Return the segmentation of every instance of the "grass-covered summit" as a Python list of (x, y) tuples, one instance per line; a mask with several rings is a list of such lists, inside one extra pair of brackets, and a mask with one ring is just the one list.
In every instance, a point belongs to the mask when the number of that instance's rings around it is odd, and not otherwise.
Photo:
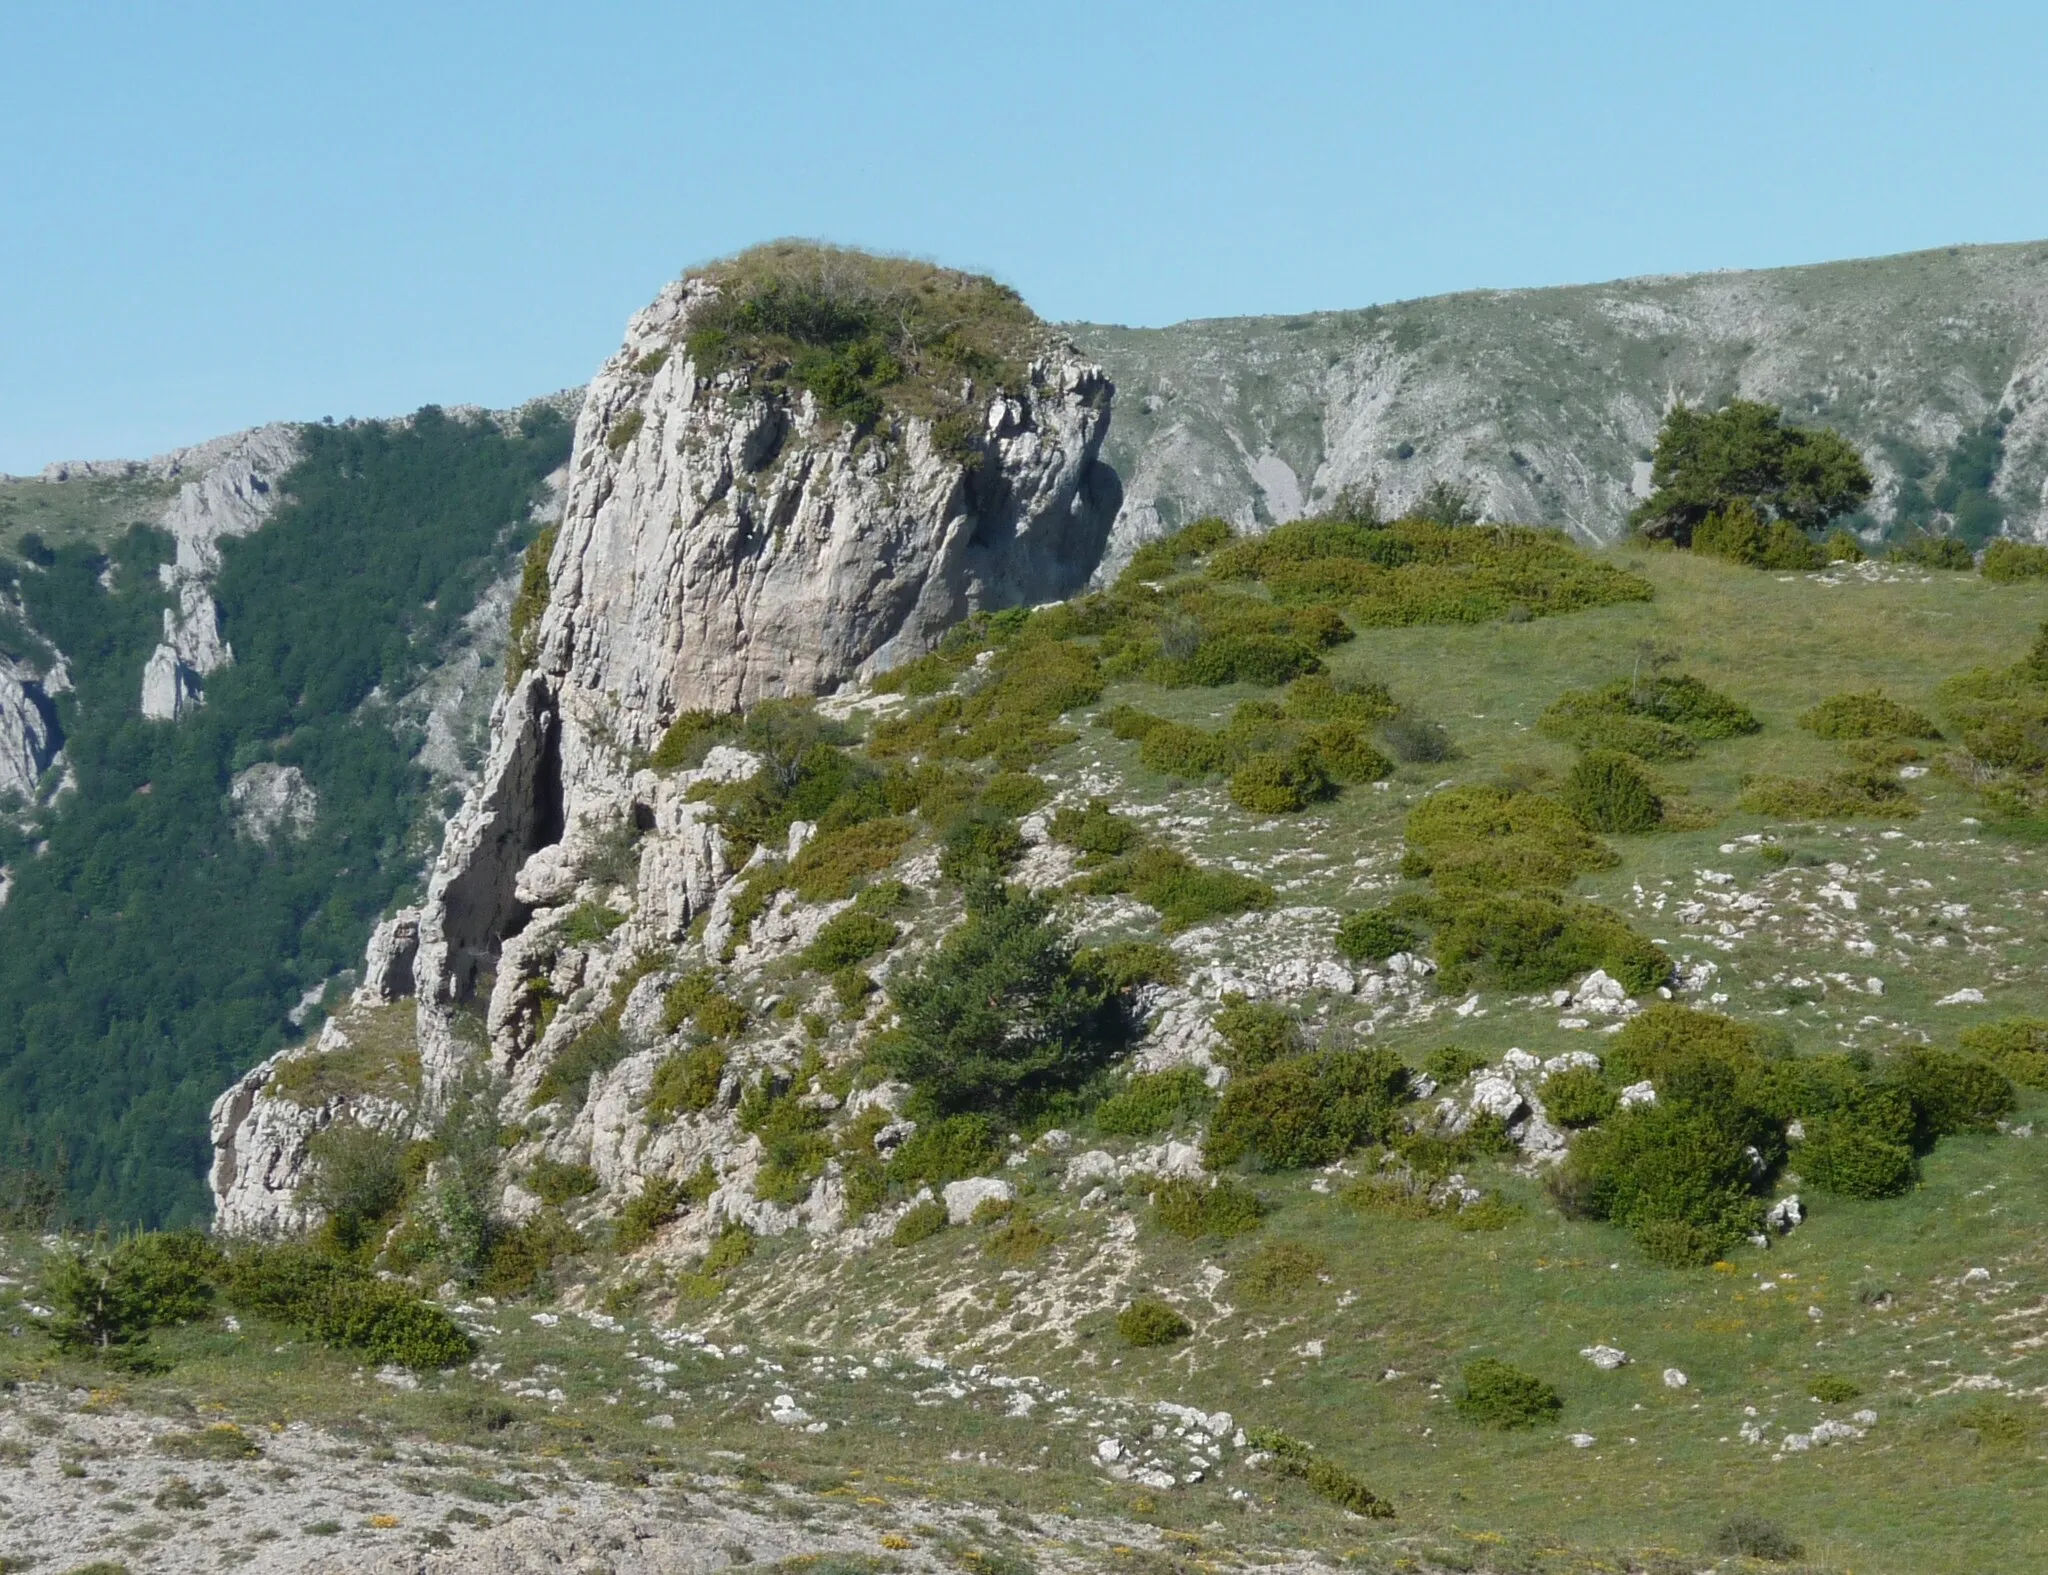
[(804, 241), (784, 240), (761, 245), (696, 271), (694, 276), (718, 285), (718, 297), (695, 312), (686, 348), (702, 372), (750, 364), (764, 383), (811, 391), (827, 414), (860, 426), (872, 424), (886, 413), (958, 420), (999, 391), (1021, 387), (1031, 358), (1049, 331), (1014, 290), (990, 278), (922, 262)]

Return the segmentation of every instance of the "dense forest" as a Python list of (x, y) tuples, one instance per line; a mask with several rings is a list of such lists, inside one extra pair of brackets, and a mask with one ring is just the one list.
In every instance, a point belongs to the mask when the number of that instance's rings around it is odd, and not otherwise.
[[(142, 670), (159, 635), (166, 598), (156, 569), (172, 552), (163, 532), (136, 524), (110, 550), (25, 543), (26, 562), (0, 562), (41, 635), (68, 655), (76, 688), (57, 702), (76, 789), (28, 820), (0, 824), (0, 855), (17, 877), (0, 917), (0, 1143), (9, 1162), (64, 1172), (72, 1213), (83, 1220), (179, 1225), (206, 1218), (207, 1107), (230, 1079), (292, 1038), (291, 1009), (342, 970), (355, 966), (374, 919), (418, 882), (429, 856), (427, 778), (387, 702), (414, 683), (531, 534), (530, 506), (540, 481), (567, 458), (571, 432), (559, 413), (536, 406), (514, 427), (451, 418), (431, 406), (405, 422), (310, 426), (274, 518), (256, 535), (226, 543), (217, 596), (236, 664), (207, 678), (205, 704), (177, 724), (145, 721), (137, 708)], [(234, 774), (262, 761), (297, 767), (318, 795), (318, 813), (305, 835), (262, 842), (238, 833), (228, 796)]]

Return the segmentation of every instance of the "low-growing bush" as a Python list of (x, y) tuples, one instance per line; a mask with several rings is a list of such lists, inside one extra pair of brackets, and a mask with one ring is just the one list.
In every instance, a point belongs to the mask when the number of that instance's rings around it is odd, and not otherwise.
[(1539, 717), (1539, 731), (1579, 748), (1618, 751), (1646, 760), (1689, 759), (1703, 742), (1755, 733), (1762, 725), (1749, 709), (1687, 674), (1618, 680), (1598, 690), (1567, 692)]
[(1095, 1108), (1094, 1119), (1097, 1129), (1105, 1134), (1132, 1137), (1148, 1137), (1199, 1121), (1215, 1101), (1198, 1069), (1193, 1068), (1180, 1068), (1134, 1076), (1120, 1089)]
[(53, 1342), (68, 1353), (95, 1356), (129, 1366), (155, 1365), (138, 1353), (152, 1330), (200, 1320), (210, 1312), (222, 1258), (211, 1242), (195, 1233), (138, 1233), (108, 1247), (74, 1248), (52, 1258), (40, 1291), (54, 1309), (47, 1326)]
[(648, 764), (657, 771), (669, 772), (697, 767), (714, 745), (737, 736), (740, 720), (731, 714), (706, 711), (684, 711), (670, 724), (649, 757)]
[(1472, 1073), (1488, 1065), (1486, 1056), (1455, 1046), (1443, 1046), (1428, 1053), (1424, 1059), (1424, 1071), (1441, 1085), (1448, 1087), (1461, 1083)]
[(718, 1100), (729, 1057), (724, 1047), (716, 1042), (698, 1045), (666, 1056), (655, 1068), (646, 1105), (647, 1116), (655, 1123), (665, 1123), (687, 1114), (698, 1114), (711, 1108)]
[(1379, 908), (1348, 915), (1339, 924), (1335, 939), (1336, 951), (1350, 961), (1379, 963), (1396, 954), (1413, 950), (1420, 940), (1418, 932), (1387, 909)]
[(1346, 723), (1363, 728), (1401, 715), (1387, 688), (1380, 683), (1336, 680), (1322, 673), (1300, 677), (1289, 685), (1283, 697), (1283, 710), (1288, 717), (1309, 723)]
[(1451, 735), (1442, 725), (1414, 711), (1403, 710), (1388, 718), (1381, 724), (1378, 735), (1396, 761), (1406, 764), (1437, 764), (1457, 758), (1457, 750)]
[(1348, 1052), (1327, 1051), (1283, 1059), (1229, 1084), (1213, 1118), (1205, 1149), (1205, 1162), (1219, 1168), (1249, 1157), (1271, 1171), (1331, 1163), (1362, 1143), (1383, 1139), (1391, 1130), (1408, 1086), (1408, 1071), (1390, 1051), (1368, 1050)]
[(1315, 1453), (1308, 1444), (1272, 1429), (1254, 1429), (1247, 1437), (1252, 1449), (1271, 1455), (1269, 1470), (1304, 1481), (1313, 1493), (1347, 1512), (1374, 1519), (1393, 1518), (1394, 1506), (1374, 1493), (1360, 1476)]
[(160, 1435), (154, 1443), (158, 1451), (176, 1459), (230, 1463), (263, 1458), (263, 1449), (258, 1441), (234, 1423), (217, 1423), (192, 1431), (172, 1431)]
[(1562, 1410), (1563, 1400), (1550, 1383), (1496, 1358), (1482, 1357), (1465, 1364), (1462, 1370), (1463, 1387), (1454, 1400), (1455, 1409), (1468, 1420), (1495, 1429), (1512, 1429), (1531, 1426), (1548, 1420)]
[(1010, 1209), (983, 1243), (983, 1255), (993, 1260), (1015, 1265), (1030, 1262), (1043, 1255), (1053, 1244), (1055, 1237), (1035, 1217), (1020, 1209)]
[(948, 1209), (937, 1200), (926, 1200), (911, 1207), (898, 1220), (892, 1232), (892, 1243), (899, 1247), (908, 1247), (925, 1240), (945, 1229), (949, 1222)]
[(1836, 1405), (1845, 1404), (1860, 1397), (1863, 1391), (1857, 1383), (1832, 1374), (1818, 1374), (1808, 1379), (1807, 1390), (1811, 1398), (1823, 1404)]
[(1663, 805), (1643, 771), (1631, 756), (1617, 751), (1595, 749), (1581, 756), (1568, 776), (1560, 795), (1563, 803), (1590, 830), (1611, 834), (1629, 834), (1651, 831), (1663, 822)]
[(2048, 1019), (2010, 1018), (1964, 1030), (1959, 1039), (1962, 1049), (1991, 1065), (2017, 1085), (2034, 1089), (2048, 1089)]
[(821, 829), (801, 850), (787, 872), (789, 883), (804, 902), (836, 901), (851, 897), (862, 884), (894, 863), (915, 833), (915, 823), (903, 818), (882, 817), (835, 829)]
[(1257, 1301), (1281, 1301), (1317, 1281), (1330, 1269), (1326, 1255), (1316, 1249), (1291, 1241), (1266, 1244), (1235, 1272), (1234, 1281), (1243, 1292)]
[(1116, 1321), (1117, 1332), (1126, 1344), (1141, 1348), (1161, 1347), (1176, 1343), (1192, 1334), (1193, 1326), (1176, 1310), (1164, 1302), (1141, 1298), (1131, 1302), (1119, 1312)]
[(893, 922), (855, 907), (836, 915), (824, 925), (801, 955), (800, 961), (804, 967), (827, 974), (857, 964), (888, 951), (895, 944), (899, 931)]
[(626, 1202), (614, 1224), (613, 1243), (615, 1250), (622, 1254), (630, 1254), (651, 1242), (661, 1228), (679, 1216), (683, 1209), (683, 1191), (670, 1177), (648, 1177), (639, 1192)]
[(940, 871), (947, 879), (963, 885), (976, 881), (1001, 880), (1023, 856), (1025, 843), (1015, 820), (985, 807), (958, 819), (948, 831), (941, 845)]
[(631, 1053), (632, 1046), (618, 1027), (601, 1019), (590, 1024), (556, 1053), (543, 1071), (528, 1104), (533, 1110), (558, 1099), (573, 1112), (583, 1108), (592, 1079), (613, 1069)]
[(1148, 984), (1172, 985), (1181, 983), (1184, 973), (1180, 959), (1170, 948), (1156, 942), (1123, 941), (1084, 949), (1076, 955), (1076, 965), (1085, 969), (1120, 996)]
[(1160, 913), (1162, 931), (1174, 933), (1217, 919), (1271, 908), (1277, 897), (1270, 886), (1234, 872), (1202, 867), (1176, 850), (1149, 846), (1105, 865), (1079, 882), (1082, 891), (1100, 895), (1127, 893)]
[(1701, 1225), (1682, 1219), (1652, 1219), (1639, 1224), (1633, 1233), (1634, 1242), (1647, 1260), (1661, 1267), (1677, 1269), (1707, 1267), (1720, 1259), (1739, 1237), (1737, 1227), (1726, 1224)]
[(558, 1207), (598, 1191), (599, 1180), (594, 1170), (586, 1164), (560, 1162), (544, 1155), (530, 1167), (525, 1178), (526, 1188), (546, 1204)]
[(1483, 973), (1501, 988), (1518, 991), (1555, 988), (1593, 969), (1603, 969), (1633, 995), (1645, 994), (1668, 981), (1673, 965), (1667, 953), (1634, 930), (1612, 910), (1596, 903), (1571, 902), (1546, 891), (1517, 894), (1477, 894), (1439, 904), (1433, 947), (1439, 967), (1439, 986), (1451, 992), (1468, 988), (1476, 975)]
[(1562, 1070), (1548, 1077), (1541, 1086), (1540, 1096), (1551, 1121), (1568, 1128), (1590, 1126), (1607, 1119), (1618, 1109), (1618, 1095), (1596, 1069), (1581, 1066)]
[(1824, 739), (1837, 740), (1881, 738), (1909, 738), (1938, 739), (1941, 734), (1931, 718), (1885, 696), (1880, 689), (1839, 693), (1826, 698), (1800, 716), (1798, 725)]
[(1257, 1192), (1226, 1178), (1209, 1181), (1173, 1177), (1161, 1182), (1152, 1194), (1155, 1217), (1163, 1228), (1190, 1241), (1206, 1237), (1231, 1238), (1257, 1229), (1267, 1209)]
[(1931, 569), (1965, 571), (1975, 567), (1975, 555), (1968, 543), (1958, 538), (1921, 534), (1896, 544), (1889, 555), (1892, 560)]
[(358, 1253), (385, 1227), (404, 1201), (407, 1188), (405, 1163), (408, 1145), (402, 1137), (350, 1121), (336, 1121), (312, 1136), (307, 1145), (309, 1174), (304, 1196), (327, 1215), (326, 1236), (344, 1254)]
[(1519, 789), (1478, 784), (1442, 790), (1423, 799), (1409, 815), (1404, 834), (1409, 848), (1402, 867), (1406, 877), (1434, 879), (1440, 891), (1559, 890), (1581, 875), (1612, 866), (1616, 857), (1557, 800)]
[(1901, 1052), (1887, 1069), (1887, 1080), (1910, 1098), (1916, 1117), (1916, 1141), (1927, 1148), (1941, 1137), (1962, 1132), (1993, 1131), (1999, 1118), (2011, 1112), (2016, 1101), (2012, 1084), (2003, 1074), (1982, 1060), (1932, 1047), (1916, 1045)]
[(1253, 1001), (1238, 992), (1226, 992), (1212, 1022), (1224, 1042), (1219, 1060), (1236, 1076), (1249, 1075), (1279, 1060), (1299, 1054), (1306, 1046), (1294, 1013), (1276, 1003)]
[(1082, 857), (1083, 867), (1091, 867), (1134, 850), (1143, 842), (1143, 832), (1135, 821), (1115, 812), (1108, 799), (1094, 798), (1082, 809), (1062, 808), (1051, 817), (1050, 830), (1055, 840), (1076, 850)]
[(1044, 780), (1028, 772), (1002, 771), (993, 775), (982, 787), (980, 794), (981, 803), (998, 814), (1010, 817), (1024, 816), (1041, 806), (1051, 794), (1051, 788)]
[(1182, 723), (1161, 721), (1145, 732), (1140, 745), (1140, 761), (1150, 769), (1172, 777), (1198, 779), (1229, 769), (1235, 752), (1230, 741), (1222, 735)]
[(1981, 573), (1986, 580), (2009, 583), (2048, 577), (2048, 547), (2023, 543), (2001, 536), (1988, 544), (1983, 555)]
[(993, 1124), (985, 1115), (971, 1113), (920, 1122), (916, 1130), (894, 1150), (887, 1165), (890, 1179), (911, 1188), (924, 1183), (938, 1188), (949, 1182), (985, 1173), (1003, 1159), (1003, 1147)]
[(1229, 791), (1234, 804), (1252, 814), (1276, 814), (1296, 812), (1329, 795), (1335, 788), (1318, 752), (1305, 748), (1287, 751), (1255, 754), (1238, 767), (1230, 778)]
[(1901, 783), (1891, 776), (1871, 771), (1843, 771), (1818, 779), (1763, 775), (1746, 780), (1739, 803), (1744, 811), (1777, 819), (1808, 820), (1877, 816), (1899, 819), (1915, 817), (1920, 811)]
[(226, 1300), (240, 1312), (286, 1324), (330, 1346), (361, 1352), (370, 1361), (428, 1370), (448, 1367), (470, 1359), (475, 1345), (453, 1318), (400, 1283), (383, 1281), (366, 1272), (301, 1247), (245, 1248), (229, 1259), (221, 1284)]
[(1800, 1557), (1804, 1549), (1778, 1522), (1747, 1512), (1731, 1517), (1720, 1525), (1709, 1540), (1708, 1551), (1717, 1555), (1752, 1558), (1769, 1562), (1790, 1562)]

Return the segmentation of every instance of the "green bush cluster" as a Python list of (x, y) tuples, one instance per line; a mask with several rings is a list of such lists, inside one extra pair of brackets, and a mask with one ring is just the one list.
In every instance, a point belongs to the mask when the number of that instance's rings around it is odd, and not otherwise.
[(1226, 992), (1212, 1022), (1223, 1042), (1220, 1061), (1235, 1076), (1247, 1076), (1279, 1060), (1302, 1053), (1306, 1046), (1298, 1020), (1291, 1011), (1277, 1003), (1254, 1001), (1237, 992)]
[(892, 1231), (892, 1243), (899, 1247), (908, 1247), (930, 1238), (946, 1228), (949, 1222), (948, 1211), (944, 1205), (934, 1200), (928, 1200), (912, 1206), (898, 1220)]
[(1821, 569), (1830, 561), (1830, 554), (1799, 526), (1785, 519), (1766, 520), (1748, 500), (1735, 499), (1701, 520), (1692, 529), (1690, 548), (1697, 554), (1762, 569), (1781, 571), (1805, 571)]
[(740, 1128), (761, 1141), (763, 1163), (753, 1185), (757, 1198), (787, 1206), (802, 1202), (826, 1167), (836, 1145), (829, 1131), (830, 1112), (807, 1098), (821, 1070), (814, 1050), (793, 1074), (768, 1069), (744, 1088), (737, 1113)]
[(648, 759), (648, 764), (657, 771), (668, 772), (694, 768), (701, 764), (713, 745), (738, 737), (741, 719), (730, 713), (694, 710), (681, 712), (666, 729)]
[(1062, 807), (1052, 818), (1049, 829), (1056, 840), (1080, 853), (1082, 867), (1090, 868), (1134, 850), (1143, 843), (1143, 832), (1136, 822), (1115, 812), (1108, 799), (1094, 798), (1083, 808)]
[(1456, 993), (1483, 975), (1501, 989), (1520, 991), (1552, 989), (1596, 968), (1606, 971), (1632, 995), (1646, 994), (1668, 980), (1674, 967), (1669, 956), (1610, 909), (1596, 903), (1571, 901), (1548, 891), (1516, 893), (1480, 893), (1417, 905), (1433, 924), (1432, 946), (1439, 969), (1438, 987)]
[(545, 1068), (528, 1103), (533, 1110), (560, 1099), (572, 1112), (583, 1108), (593, 1079), (619, 1065), (631, 1052), (632, 1046), (618, 1027), (601, 1019), (591, 1023), (559, 1050)]
[(367, 1360), (426, 1370), (446, 1368), (468, 1360), (474, 1353), (474, 1342), (448, 1314), (427, 1302), (401, 1283), (381, 1280), (369, 1272), (301, 1247), (250, 1247), (228, 1259), (221, 1286), (226, 1301), (240, 1312), (285, 1324), (330, 1346), (360, 1352)]
[(1966, 572), (1976, 566), (1975, 554), (1968, 542), (1956, 537), (1920, 534), (1895, 544), (1889, 555), (1892, 561), (1910, 564), (1924, 568)]
[(1329, 1272), (1329, 1260), (1321, 1251), (1296, 1242), (1267, 1243), (1234, 1272), (1233, 1281), (1243, 1293), (1255, 1300), (1267, 1302), (1282, 1301), (1305, 1289)]
[(1414, 927), (1384, 907), (1347, 915), (1339, 924), (1335, 939), (1336, 950), (1349, 961), (1379, 963), (1396, 954), (1412, 950), (1419, 942), (1420, 936)]
[(326, 1215), (325, 1235), (342, 1254), (354, 1254), (371, 1244), (398, 1212), (408, 1193), (408, 1143), (399, 1136), (350, 1121), (336, 1121), (313, 1135), (307, 1143), (308, 1177), (304, 1195)]
[(1300, 520), (1217, 550), (1207, 565), (1210, 579), (1259, 581), (1281, 605), (1324, 603), (1340, 607), (1351, 621), (1362, 627), (1486, 622), (1514, 617), (1556, 615), (1617, 602), (1649, 600), (1653, 592), (1647, 581), (1579, 551), (1562, 532), (1513, 526), (1472, 527), (1412, 519), (1381, 526), (1331, 520)]
[(682, 1189), (673, 1179), (658, 1176), (647, 1178), (640, 1190), (622, 1206), (613, 1228), (613, 1247), (620, 1254), (631, 1254), (651, 1242), (660, 1229), (679, 1216), (685, 1207)]
[(1752, 1512), (1742, 1512), (1722, 1522), (1709, 1539), (1708, 1550), (1712, 1554), (1753, 1559), (1777, 1563), (1787, 1563), (1802, 1557), (1804, 1547), (1779, 1523)]
[(788, 884), (804, 902), (840, 901), (852, 896), (871, 878), (894, 863), (917, 830), (908, 819), (888, 816), (824, 830), (807, 842), (789, 868)]
[(1563, 1409), (1563, 1400), (1553, 1386), (1534, 1375), (1498, 1359), (1484, 1356), (1463, 1365), (1462, 1386), (1453, 1403), (1460, 1415), (1481, 1426), (1505, 1430), (1534, 1426), (1550, 1419)]
[(1545, 1080), (1540, 1091), (1544, 1107), (1551, 1120), (1566, 1128), (1591, 1126), (1607, 1119), (1618, 1110), (1618, 1094), (1598, 1070), (1588, 1067), (1573, 1067), (1555, 1073)]
[(1183, 1177), (1162, 1180), (1152, 1194), (1154, 1217), (1162, 1228), (1185, 1239), (1230, 1238), (1256, 1230), (1268, 1209), (1263, 1199), (1249, 1188), (1226, 1177), (1207, 1181)]
[(1301, 1480), (1319, 1497), (1345, 1511), (1371, 1519), (1394, 1518), (1394, 1505), (1373, 1492), (1362, 1477), (1314, 1453), (1308, 1444), (1272, 1429), (1254, 1429), (1247, 1437), (1252, 1448), (1271, 1455), (1270, 1470)]
[(133, 1368), (156, 1365), (145, 1344), (156, 1329), (199, 1321), (209, 1315), (223, 1259), (211, 1242), (195, 1233), (146, 1233), (131, 1235), (112, 1244), (76, 1247), (55, 1256), (46, 1270), (40, 1292), (54, 1310), (46, 1325), (54, 1344), (68, 1353), (95, 1357)]
[(1161, 928), (1169, 935), (1213, 920), (1270, 908), (1277, 898), (1271, 888), (1258, 880), (1232, 872), (1202, 867), (1176, 850), (1151, 845), (1110, 861), (1078, 882), (1078, 889), (1096, 895), (1128, 894), (1161, 913)]
[(1120, 576), (1120, 582), (1133, 584), (1164, 579), (1186, 568), (1231, 540), (1234, 533), (1229, 523), (1221, 518), (1211, 516), (1198, 519), (1177, 531), (1141, 545), (1134, 553)]
[(2012, 583), (2048, 577), (2048, 547), (2018, 542), (2008, 537), (1999, 537), (1987, 545), (1982, 559), (1981, 572), (1984, 578), (1995, 582)]
[(510, 612), (505, 667), (505, 681), (508, 689), (513, 688), (530, 668), (538, 653), (539, 626), (549, 604), (551, 593), (548, 566), (559, 528), (551, 525), (543, 528), (529, 545), (522, 557), (521, 581)]
[(1598, 690), (1568, 691), (1542, 713), (1537, 727), (1548, 736), (1582, 749), (1619, 751), (1649, 761), (1691, 759), (1702, 743), (1756, 733), (1762, 724), (1749, 709), (1687, 674), (1618, 680)]
[(1098, 979), (1113, 992), (1123, 997), (1147, 984), (1173, 985), (1181, 982), (1184, 973), (1179, 957), (1168, 947), (1157, 942), (1122, 941), (1083, 950), (1076, 955), (1076, 964)]
[(1129, 1345), (1140, 1348), (1162, 1347), (1177, 1343), (1193, 1333), (1193, 1327), (1186, 1318), (1168, 1304), (1154, 1299), (1139, 1298), (1126, 1305), (1117, 1315), (1116, 1326), (1120, 1338)]
[(1178, 1068), (1159, 1072), (1137, 1074), (1097, 1106), (1093, 1114), (1097, 1130), (1110, 1136), (1146, 1137), (1198, 1122), (1214, 1104), (1214, 1098), (1197, 1068)]
[(1610, 834), (1635, 834), (1656, 829), (1663, 821), (1663, 805), (1645, 773), (1632, 756), (1615, 750), (1593, 749), (1581, 755), (1568, 776), (1559, 796), (1564, 806), (1592, 831)]
[(697, 1114), (712, 1108), (717, 1103), (729, 1058), (724, 1045), (710, 1041), (669, 1054), (655, 1067), (645, 1108), (649, 1120), (661, 1125), (687, 1114)]
[(1231, 1082), (1217, 1108), (1205, 1146), (1205, 1163), (1218, 1168), (1248, 1159), (1271, 1171), (1332, 1163), (1362, 1143), (1384, 1140), (1395, 1124), (1400, 1103), (1408, 1096), (1409, 1073), (1391, 1051), (1317, 1051), (1288, 1057)]
[(1921, 812), (1901, 782), (1888, 772), (1868, 769), (1853, 769), (1830, 773), (1818, 779), (1763, 774), (1745, 779), (1739, 803), (1743, 811), (1780, 820), (1809, 820), (1875, 817), (1902, 819), (1915, 817)]
[(819, 972), (832, 973), (885, 953), (896, 943), (899, 931), (895, 923), (857, 904), (828, 920), (799, 958), (802, 966)]
[(2048, 1089), (2048, 1019), (2028, 1018), (2009, 1018), (1963, 1030), (1958, 1040), (1963, 1050), (1994, 1067), (2016, 1085), (2033, 1089)]
[(1561, 889), (1581, 875), (1613, 866), (1616, 856), (1556, 800), (1530, 791), (1477, 784), (1444, 790), (1424, 798), (1409, 815), (1404, 834), (1407, 845), (1401, 872), (1410, 879), (1431, 878), (1441, 893)]
[(1799, 726), (1827, 740), (1884, 738), (1938, 739), (1941, 735), (1932, 719), (1884, 695), (1880, 689), (1839, 693), (1825, 699), (1799, 717)]
[(1003, 770), (1023, 771), (1072, 736), (1057, 727), (1061, 715), (1099, 699), (1103, 685), (1101, 664), (1095, 652), (1027, 627), (997, 649), (985, 674), (969, 694), (942, 694), (904, 715), (877, 722), (868, 734), (868, 753), (879, 759), (924, 758), (962, 760), (992, 759)]
[(1003, 1157), (1003, 1147), (992, 1121), (984, 1114), (968, 1113), (920, 1121), (916, 1131), (895, 1149), (887, 1165), (889, 1179), (911, 1189), (921, 1185), (942, 1187), (949, 1182), (988, 1173)]
[(526, 1188), (546, 1204), (558, 1207), (591, 1195), (598, 1190), (599, 1180), (594, 1170), (586, 1164), (567, 1163), (543, 1156), (529, 1168), (525, 1181)]

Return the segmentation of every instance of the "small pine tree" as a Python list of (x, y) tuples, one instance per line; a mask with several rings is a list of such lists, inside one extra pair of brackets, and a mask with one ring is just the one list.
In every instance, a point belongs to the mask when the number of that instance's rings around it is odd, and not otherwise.
[(1571, 771), (1561, 797), (1576, 818), (1593, 831), (1614, 834), (1638, 833), (1654, 829), (1662, 821), (1662, 804), (1639, 765), (1631, 757), (1618, 751), (1596, 750), (1583, 755)]

